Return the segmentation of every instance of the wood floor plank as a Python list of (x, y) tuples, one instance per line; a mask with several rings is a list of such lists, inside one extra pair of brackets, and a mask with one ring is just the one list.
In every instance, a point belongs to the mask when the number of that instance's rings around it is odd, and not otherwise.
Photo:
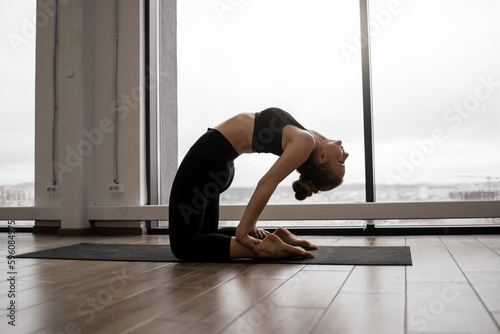
[(98, 278), (102, 275), (107, 276), (116, 271), (120, 271), (124, 275), (132, 276), (133, 275), (164, 266), (167, 264), (140, 262), (130, 262), (132, 263), (117, 261), (118, 262), (98, 261), (78, 261), (80, 262), (76, 268), (55, 268), (51, 266), (38, 267), (38, 273), (33, 274), (20, 277), (20, 280), (33, 281), (59, 282), (57, 283), (62, 286), (67, 285), (74, 285), (76, 282), (85, 278), (91, 279), (95, 277)]
[(336, 241), (333, 245), (334, 246), (368, 246), (371, 241), (374, 237), (342, 237)]
[[(36, 282), (35, 275), (32, 281), (19, 280), (17, 284), (19, 288), (19, 292), (17, 297), (18, 301), (18, 309), (21, 310), (52, 301), (56, 303), (60, 302), (62, 295), (65, 299), (68, 296), (75, 296), (84, 291), (90, 291), (93, 289), (102, 289), (103, 286), (116, 286), (119, 278), (124, 277), (128, 279), (133, 276), (129, 275), (133, 271), (134, 267), (130, 268), (124, 271), (126, 265), (121, 262), (121, 270), (116, 266), (112, 266), (106, 271), (89, 275), (85, 272), (85, 268), (82, 268), (83, 271), (76, 270), (71, 276), (64, 275), (59, 279), (56, 278), (52, 281), (44, 281)], [(33, 285), (30, 290), (24, 292), (23, 287), (31, 285)]]
[(460, 267), (462, 271), (500, 271), (500, 256), (471, 236), (450, 236), (446, 238), (442, 238), (443, 242)]
[(246, 333), (273, 334), (277, 333), (300, 334), (309, 333), (323, 313), (324, 312), (320, 309), (281, 307), (272, 304), (268, 305), (265, 301), (253, 307), (220, 333), (223, 334)]
[(349, 276), (341, 291), (343, 293), (377, 293), (382, 294), (384, 293), (405, 294), (405, 266), (356, 266)]
[(373, 238), (369, 241), (368, 246), (405, 246), (406, 244), (406, 238), (401, 236), (382, 236), (374, 238)]
[(216, 264), (207, 264), (207, 268), (203, 270), (200, 270), (190, 275), (179, 278), (166, 283), (166, 286), (173, 287), (187, 288), (196, 287), (207, 289), (209, 289), (221, 284), (234, 278), (239, 275), (244, 273), (251, 269), (251, 265), (241, 264), (231, 264), (220, 263)]
[[(189, 276), (194, 270), (190, 268), (186, 268), (169, 266), (165, 266), (144, 272), (132, 275), (128, 275), (126, 271), (115, 271), (109, 272), (98, 281), (101, 284), (93, 283), (81, 283), (76, 286), (69, 289), (72, 296), (84, 297), (87, 296), (96, 296), (100, 294), (110, 296), (114, 300), (124, 299), (147, 290), (161, 285), (165, 287), (168, 286), (168, 282)], [(193, 288), (202, 288), (194, 286)]]
[(412, 256), (430, 256), (445, 257), (450, 255), (447, 249), (440, 238), (436, 236), (406, 236), (406, 245), (410, 247)]
[(500, 272), (465, 272), (467, 278), (472, 286), (486, 306), (490, 312), (500, 312)]
[(149, 322), (134, 329), (125, 333), (128, 334), (136, 334), (159, 333), (177, 334), (178, 333), (186, 334), (197, 333), (209, 334), (218, 332), (224, 324), (210, 324), (202, 323), (184, 322), (169, 320), (155, 319)]
[(498, 255), (500, 255), (500, 236), (498, 235), (476, 235), (475, 238), (482, 243), (488, 247)]
[(306, 236), (305, 238), (311, 242), (319, 246), (331, 246), (335, 244), (341, 237), (339, 236)]
[(295, 264), (291, 265), (275, 264), (257, 264), (244, 273), (240, 275), (241, 277), (260, 278), (284, 279), (288, 279), (304, 268), (304, 265)]
[(21, 309), (17, 312), (17, 316), (18, 322), (15, 329), (22, 333), (33, 333), (38, 332), (46, 328), (52, 328), (59, 325), (71, 322), (76, 316), (76, 310), (79, 303), (84, 301), (77, 300), (75, 297), (59, 296), (57, 301), (52, 300), (44, 303), (40, 303), (32, 307)]
[[(52, 285), (56, 284), (52, 282), (34, 281), (16, 281), (16, 291), (24, 295), (25, 293), (27, 294), (32, 293), (31, 289), (38, 288), (48, 290)], [(3, 274), (2, 278), (6, 278), (0, 282), (0, 298), (7, 298), (8, 292), (10, 288), (10, 284), (7, 280), (8, 276)]]
[(445, 245), (452, 255), (479, 255), (491, 257), (496, 257), (496, 254), (487, 247), (482, 243), (478, 241), (475, 237), (467, 235), (462, 236), (454, 236), (440, 237), (444, 245)]
[[(156, 276), (153, 272), (149, 272), (135, 276), (125, 276), (121, 277), (112, 273), (104, 280), (91, 281), (84, 279), (75, 282), (75, 285), (67, 285), (62, 287), (57, 290), (48, 290), (38, 289), (28, 294), (19, 294), (18, 299), (20, 317), (29, 318), (36, 315), (42, 310), (45, 317), (40, 320), (41, 326), (54, 326), (61, 325), (61, 322), (70, 323), (79, 318), (78, 323), (87, 323), (80, 318), (86, 315), (90, 316), (104, 308), (109, 306), (122, 300), (153, 288), (160, 283), (171, 278), (165, 268), (159, 268)], [(138, 283), (137, 279), (144, 278), (143, 275), (149, 275), (151, 278)], [(202, 289), (197, 289), (196, 294), (201, 293)], [(99, 286), (95, 282), (105, 282)], [(177, 277), (178, 271), (172, 276)]]
[(497, 324), (497, 328), (498, 326), (500, 329), (500, 312), (494, 312), (492, 315), (494, 318)]
[(439, 332), (462, 333), (472, 334), (477, 333), (498, 333), (498, 329), (491, 318), (490, 315), (468, 283), (461, 283), (408, 282), (407, 299), (408, 315), (407, 326), (409, 332)]
[(404, 307), (405, 299), (403, 294), (347, 293), (340, 293), (335, 299), (319, 322), (313, 333), (316, 334), (332, 333), (347, 334), (370, 333), (399, 334), (404, 333)]
[(298, 273), (288, 280), (270, 295), (266, 298), (267, 302), (278, 306), (289, 307), (316, 308), (326, 308), (331, 302), (334, 297), (338, 292), (348, 275), (348, 272), (330, 271), (307, 271), (303, 270)]
[(45, 259), (33, 259), (25, 258), (21, 259), (20, 258), (16, 259), (16, 268), (20, 269), (21, 268), (27, 267), (35, 265), (40, 265), (44, 263), (47, 263), (60, 262), (59, 260)]
[(279, 286), (283, 284), (284, 280), (272, 279), (255, 279), (243, 277), (239, 277), (234, 279), (187, 302), (181, 305), (175, 309), (162, 315), (159, 319), (207, 323), (222, 323), (227, 324), (231, 322)]
[[(92, 272), (99, 269), (93, 269), (94, 265), (97, 268), (102, 265), (95, 261), (66, 260), (50, 260), (40, 259), (38, 264), (22, 267), (18, 270), (21, 274), (20, 279), (27, 280), (41, 280), (39, 279), (48, 280), (54, 277), (60, 277), (63, 275), (85, 268), (86, 272)], [(25, 259), (18, 259), (18, 263), (23, 264)], [(111, 263), (110, 266), (115, 265)]]
[(449, 255), (445, 257), (429, 256), (412, 256), (413, 265), (407, 267), (407, 282), (414, 282), (468, 282), (452, 257)]
[(335, 271), (350, 272), (354, 267), (354, 265), (306, 265), (306, 267), (302, 270), (313, 271)]
[[(38, 332), (43, 334), (66, 332), (68, 324), (72, 324), (74, 328), (80, 329), (82, 333), (121, 333), (137, 325), (154, 319), (163, 313), (176, 308), (180, 305), (199, 295), (203, 291), (199, 289), (175, 288), (160, 286), (154, 288), (105, 306), (94, 307), (85, 299), (83, 305), (76, 308), (71, 307), (67, 310), (47, 314), (47, 318), (54, 319), (60, 319), (64, 316), (63, 321), (58, 321), (56, 325), (49, 325)], [(42, 323), (47, 326), (47, 322)]]
[[(112, 268), (120, 266), (119, 262), (104, 263), (100, 261), (83, 261), (69, 260), (68, 264), (65, 261), (59, 260), (59, 262), (51, 263), (44, 263), (38, 266), (32, 266), (24, 268), (20, 272), (20, 279), (25, 280), (34, 280), (51, 281), (58, 280), (62, 278), (70, 282), (80, 278), (82, 274), (91, 275), (99, 271), (103, 268)], [(140, 268), (145, 266), (138, 263)]]
[(19, 291), (16, 298), (18, 306), (17, 309), (21, 311), (30, 308), (34, 307), (38, 305), (42, 305), (46, 304), (51, 301), (55, 301), (55, 303), (61, 302), (62, 296), (66, 297), (71, 294), (71, 289), (66, 287), (66, 288), (60, 286), (56, 283), (44, 283), (47, 285), (43, 286), (38, 285), (29, 290), (25, 291)]
[[(157, 268), (159, 273), (155, 276), (153, 271), (148, 271), (135, 276), (129, 275), (137, 266), (128, 267), (129, 263), (117, 262), (116, 264), (128, 269), (124, 271), (114, 271), (118, 267), (112, 266), (105, 274), (96, 275), (94, 279), (82, 274), (79, 280), (77, 276), (70, 276), (75, 280), (71, 282), (64, 279), (61, 284), (55, 284), (48, 288), (35, 288), (26, 293), (19, 293), (17, 299), (20, 318), (31, 319), (39, 319), (39, 328), (62, 325), (61, 323), (72, 323), (74, 318), (78, 318), (79, 314), (91, 314), (92, 309), (100, 309), (144, 290), (149, 289), (168, 279), (167, 267), (171, 272), (178, 270), (169, 278), (177, 278), (179, 269), (169, 268), (165, 265)], [(40, 319), (40, 312), (44, 316)], [(136, 281), (142, 277), (142, 281)]]

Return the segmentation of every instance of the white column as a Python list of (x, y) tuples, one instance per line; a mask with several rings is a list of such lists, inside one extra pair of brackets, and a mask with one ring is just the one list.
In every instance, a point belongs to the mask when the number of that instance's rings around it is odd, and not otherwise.
[[(92, 231), (88, 216), (88, 206), (103, 205), (141, 205), (146, 203), (145, 156), (145, 123), (144, 6), (142, 0), (118, 0), (117, 12), (119, 42), (118, 57), (118, 93), (116, 99), (111, 88), (114, 82), (113, 69), (114, 63), (113, 0), (59, 0), (58, 19), (58, 29), (59, 33), (56, 71), (57, 91), (57, 120), (55, 134), (56, 151), (57, 193), (48, 193), (46, 189), (52, 184), (52, 147), (53, 83), (53, 61), (55, 1), (47, 0), (38, 0), (38, 11), (36, 75), (36, 163), (35, 186), (36, 206), (60, 207), (61, 215), (60, 234), (84, 234)], [(108, 186), (114, 182), (114, 147), (113, 140), (117, 132), (119, 182), (125, 188), (123, 193), (111, 193)], [(113, 123), (113, 104), (119, 107), (118, 123)], [(142, 226), (140, 222), (129, 223), (125, 226)]]
[[(144, 2), (136, 0), (117, 0), (116, 12), (118, 21), (117, 96), (115, 100), (113, 89), (114, 44), (113, 29), (113, 0), (94, 0), (95, 25), (94, 48), (94, 117), (93, 130), (102, 134), (102, 140), (95, 148), (95, 163), (93, 168), (95, 180), (94, 189), (91, 195), (91, 205), (100, 206), (145, 205), (147, 201), (146, 175), (145, 118), (146, 87), (145, 76), (145, 43)], [(144, 228), (144, 222), (134, 221), (101, 222), (96, 221), (94, 225), (98, 233), (140, 233)], [(117, 133), (118, 181), (125, 191), (121, 192), (110, 192), (108, 187), (114, 183), (114, 137)], [(117, 121), (114, 125), (113, 106), (118, 108)]]
[(93, 164), (93, 144), (83, 136), (85, 130), (91, 126), (93, 118), (92, 112), (93, 90), (92, 86), (93, 46), (93, 26), (92, 3), (84, 0), (71, 0), (60, 3), (60, 50), (61, 60), (59, 72), (60, 76), (60, 104), (58, 108), (61, 124), (61, 158), (60, 163), (69, 168), (67, 172), (59, 171), (59, 178), (61, 198), (61, 227), (60, 234), (75, 233), (79, 234), (88, 232), (91, 228), (88, 218), (88, 195), (92, 178), (90, 171)]

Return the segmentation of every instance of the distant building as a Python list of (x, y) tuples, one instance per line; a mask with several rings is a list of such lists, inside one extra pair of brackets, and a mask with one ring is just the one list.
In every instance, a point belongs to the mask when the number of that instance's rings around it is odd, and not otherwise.
[(450, 198), (455, 201), (469, 201), (492, 200), (496, 200), (500, 199), (500, 191), (491, 191), (480, 190), (476, 191), (463, 191), (451, 192), (449, 195)]
[(12, 185), (0, 185), (0, 206), (3, 207), (34, 206), (34, 183), (22, 183), (24, 184)]

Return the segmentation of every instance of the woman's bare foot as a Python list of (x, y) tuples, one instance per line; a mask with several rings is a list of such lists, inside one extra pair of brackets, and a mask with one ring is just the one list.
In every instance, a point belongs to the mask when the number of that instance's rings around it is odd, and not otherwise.
[(287, 244), (283, 242), (280, 238), (273, 234), (268, 234), (262, 242), (256, 245), (259, 251), (257, 258), (288, 258), (300, 256), (301, 257), (310, 258), (315, 257), (313, 253), (305, 251), (303, 248), (296, 246), (292, 246)]
[(293, 234), (286, 229), (282, 227), (280, 227), (272, 234), (274, 234), (280, 238), (281, 240), (287, 244), (294, 246), (299, 246), (305, 249), (318, 249), (318, 247), (310, 242)]

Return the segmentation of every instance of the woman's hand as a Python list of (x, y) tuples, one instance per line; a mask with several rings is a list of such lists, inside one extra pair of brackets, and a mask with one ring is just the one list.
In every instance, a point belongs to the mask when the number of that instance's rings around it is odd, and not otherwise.
[(256, 246), (258, 244), (262, 241), (252, 236), (250, 236), (248, 231), (244, 231), (241, 227), (237, 227), (236, 232), (236, 240), (245, 246), (253, 251), (256, 256), (258, 254), (258, 250)]
[(257, 227), (253, 227), (255, 228), (250, 229), (249, 233), (250, 235), (251, 236), (261, 240), (263, 240), (270, 232), (267, 231), (263, 229)]

